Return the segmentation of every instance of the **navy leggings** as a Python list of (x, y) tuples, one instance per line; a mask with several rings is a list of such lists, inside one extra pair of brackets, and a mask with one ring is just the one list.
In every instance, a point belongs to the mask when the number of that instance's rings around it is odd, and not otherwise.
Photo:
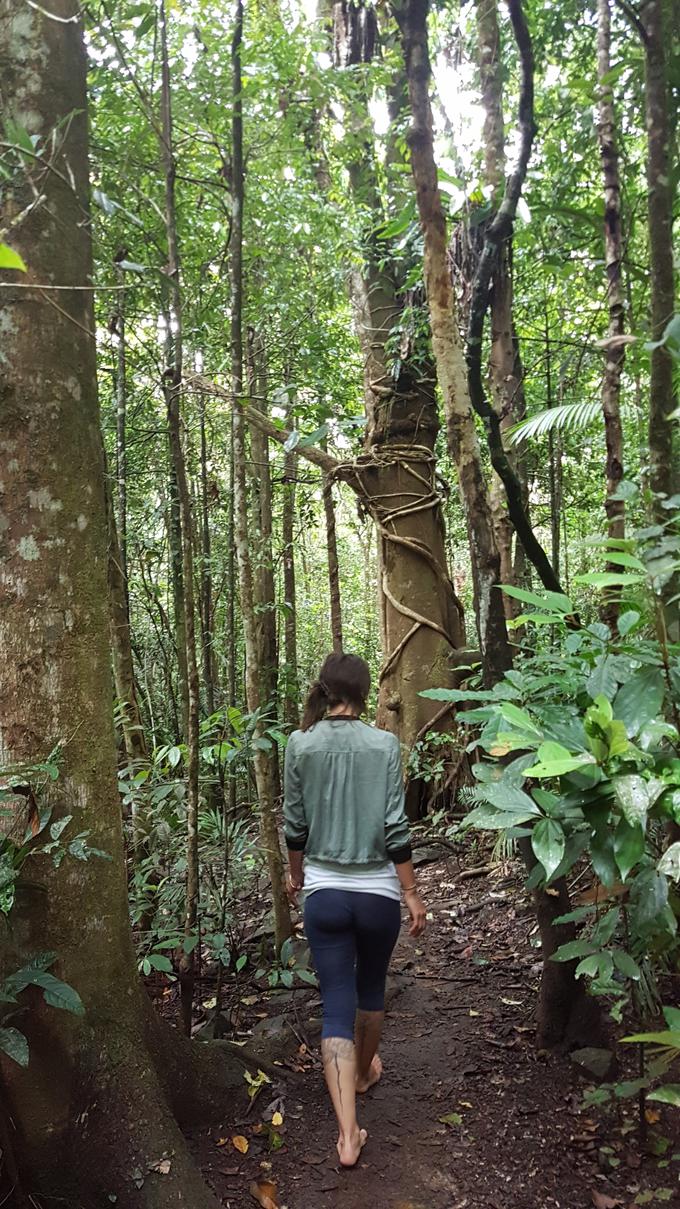
[(368, 1011), (381, 1011), (384, 1007), (385, 983), (388, 964), (399, 934), (401, 923), (400, 902), (372, 893), (322, 888), (308, 895), (304, 909), (305, 928), (320, 985), (323, 1004), (323, 1020), (322, 1037), (339, 1037), (353, 1039), (356, 1008)]

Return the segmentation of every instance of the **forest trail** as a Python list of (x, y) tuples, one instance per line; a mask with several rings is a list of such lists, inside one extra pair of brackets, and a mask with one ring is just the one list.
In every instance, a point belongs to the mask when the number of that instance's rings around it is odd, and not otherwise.
[[(334, 1151), (334, 1122), (317, 1056), (318, 996), (296, 991), (309, 1002), (290, 1013), (296, 1029), (310, 1041), (310, 1055), (295, 1056), (298, 1063), (314, 1062), (280, 1089), (284, 1103), (283, 1147), (272, 1154), (266, 1134), (252, 1133), (259, 1120), (267, 1120), (268, 1087), (246, 1118), (229, 1121), (197, 1140), (205, 1176), (229, 1209), (245, 1209), (257, 1204), (249, 1185), (258, 1180), (273, 1182), (275, 1209), (589, 1209), (635, 1209), (637, 1196), (659, 1192), (658, 1200), (676, 1203), (680, 1153), (660, 1171), (652, 1158), (641, 1165), (631, 1119), (633, 1108), (612, 1119), (582, 1109), (583, 1080), (570, 1058), (543, 1055), (535, 1049), (533, 1020), (539, 971), (538, 951), (530, 943), (535, 924), (531, 911), (518, 907), (518, 881), (497, 871), (477, 879), (461, 880), (452, 862), (441, 862), (420, 872), (432, 918), (423, 939), (414, 945), (404, 931), (394, 959), (388, 987), (388, 1016), (382, 1052), (385, 1066), (383, 1081), (363, 1098), (359, 1119), (370, 1138), (356, 1170), (340, 1170)], [(229, 1142), (239, 1134), (249, 1141), (248, 1153), (242, 1157)]]

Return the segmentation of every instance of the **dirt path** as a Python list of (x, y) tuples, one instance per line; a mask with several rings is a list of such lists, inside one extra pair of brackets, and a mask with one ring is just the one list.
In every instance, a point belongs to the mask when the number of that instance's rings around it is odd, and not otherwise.
[[(533, 1043), (533, 1015), (538, 968), (531, 913), (517, 912), (517, 886), (488, 877), (460, 882), (454, 868), (440, 863), (423, 873), (433, 920), (418, 947), (404, 936), (393, 961), (383, 1053), (384, 1080), (364, 1098), (360, 1119), (370, 1138), (356, 1170), (339, 1170), (334, 1149), (334, 1123), (314, 1045), (314, 1020), (302, 1025), (310, 1043), (309, 1055), (297, 1053), (293, 1064), (308, 1066), (283, 1085), (283, 1147), (272, 1153), (267, 1132), (252, 1133), (258, 1117), (267, 1121), (268, 1087), (245, 1120), (225, 1123), (222, 1132), (200, 1140), (206, 1176), (230, 1209), (256, 1205), (250, 1182), (270, 1179), (276, 1186), (272, 1205), (292, 1209), (588, 1209), (635, 1209), (637, 1204), (680, 1203), (680, 1145), (660, 1141), (661, 1156), (640, 1162), (629, 1104), (610, 1120), (581, 1110), (584, 1082), (569, 1059), (538, 1054)], [(249, 1140), (248, 1154), (241, 1156), (230, 1141), (239, 1134)], [(305, 993), (308, 1016), (318, 1010), (318, 997)], [(654, 1130), (662, 1140), (672, 1126), (662, 1118)], [(304, 1015), (299, 1006), (292, 1017), (299, 1032)]]

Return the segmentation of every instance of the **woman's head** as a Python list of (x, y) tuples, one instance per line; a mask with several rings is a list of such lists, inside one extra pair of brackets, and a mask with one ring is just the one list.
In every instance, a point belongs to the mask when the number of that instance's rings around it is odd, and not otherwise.
[(333, 653), (326, 658), (321, 668), (318, 679), (312, 684), (306, 702), (301, 729), (306, 730), (322, 719), (328, 709), (344, 703), (353, 713), (360, 714), (365, 710), (366, 702), (370, 688), (370, 671), (366, 662), (356, 655)]

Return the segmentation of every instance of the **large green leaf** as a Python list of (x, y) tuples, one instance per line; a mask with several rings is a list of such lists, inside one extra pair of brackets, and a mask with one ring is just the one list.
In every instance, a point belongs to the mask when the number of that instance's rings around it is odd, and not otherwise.
[(605, 886), (612, 886), (618, 878), (618, 867), (616, 863), (614, 854), (613, 835), (607, 830), (596, 830), (591, 838), (590, 853), (591, 861), (596, 875)]
[(564, 832), (559, 822), (551, 818), (543, 818), (532, 828), (531, 841), (534, 854), (545, 870), (546, 877), (548, 881), (561, 863), (565, 850), (565, 837)]
[(525, 813), (529, 815), (540, 816), (540, 809), (529, 795), (517, 785), (504, 778), (496, 782), (485, 785), (484, 790), (484, 795), (489, 803), (499, 810), (515, 813)]
[(526, 776), (536, 778), (550, 778), (562, 776), (578, 769), (585, 765), (594, 763), (593, 757), (587, 753), (572, 754), (560, 744), (553, 741), (548, 741), (540, 745), (537, 754), (537, 763), (526, 769)]
[(498, 810), (490, 805), (482, 804), (470, 811), (465, 820), (466, 824), (482, 830), (506, 830), (532, 820), (535, 818), (535, 814), (527, 812), (510, 812)]
[(28, 1066), (29, 1058), (29, 1049), (27, 1040), (24, 1034), (12, 1027), (0, 1027), (0, 1050), (20, 1066), (24, 1068)]
[(665, 689), (664, 679), (661, 670), (655, 667), (643, 667), (636, 671), (619, 689), (614, 700), (613, 707), (615, 717), (624, 723), (628, 736), (632, 738), (638, 734), (644, 725), (655, 719), (661, 710)]
[(629, 774), (612, 777), (612, 784), (615, 794), (625, 818), (631, 826), (637, 824), (644, 828), (646, 824), (648, 811), (665, 788), (664, 783), (654, 778), (647, 779), (637, 774)]
[(626, 818), (621, 818), (618, 822), (614, 836), (614, 855), (621, 877), (624, 882), (630, 871), (643, 855), (645, 848), (645, 838), (642, 826), (638, 824), (631, 825)]
[(583, 429), (596, 422), (601, 415), (601, 407), (599, 402), (586, 400), (565, 404), (544, 410), (510, 428), (506, 437), (510, 444), (516, 444), (527, 439), (539, 437), (553, 431), (570, 431)]
[(569, 614), (573, 612), (573, 604), (567, 596), (546, 590), (539, 594), (511, 585), (499, 585), (504, 594), (541, 609), (548, 613), (560, 613)]

